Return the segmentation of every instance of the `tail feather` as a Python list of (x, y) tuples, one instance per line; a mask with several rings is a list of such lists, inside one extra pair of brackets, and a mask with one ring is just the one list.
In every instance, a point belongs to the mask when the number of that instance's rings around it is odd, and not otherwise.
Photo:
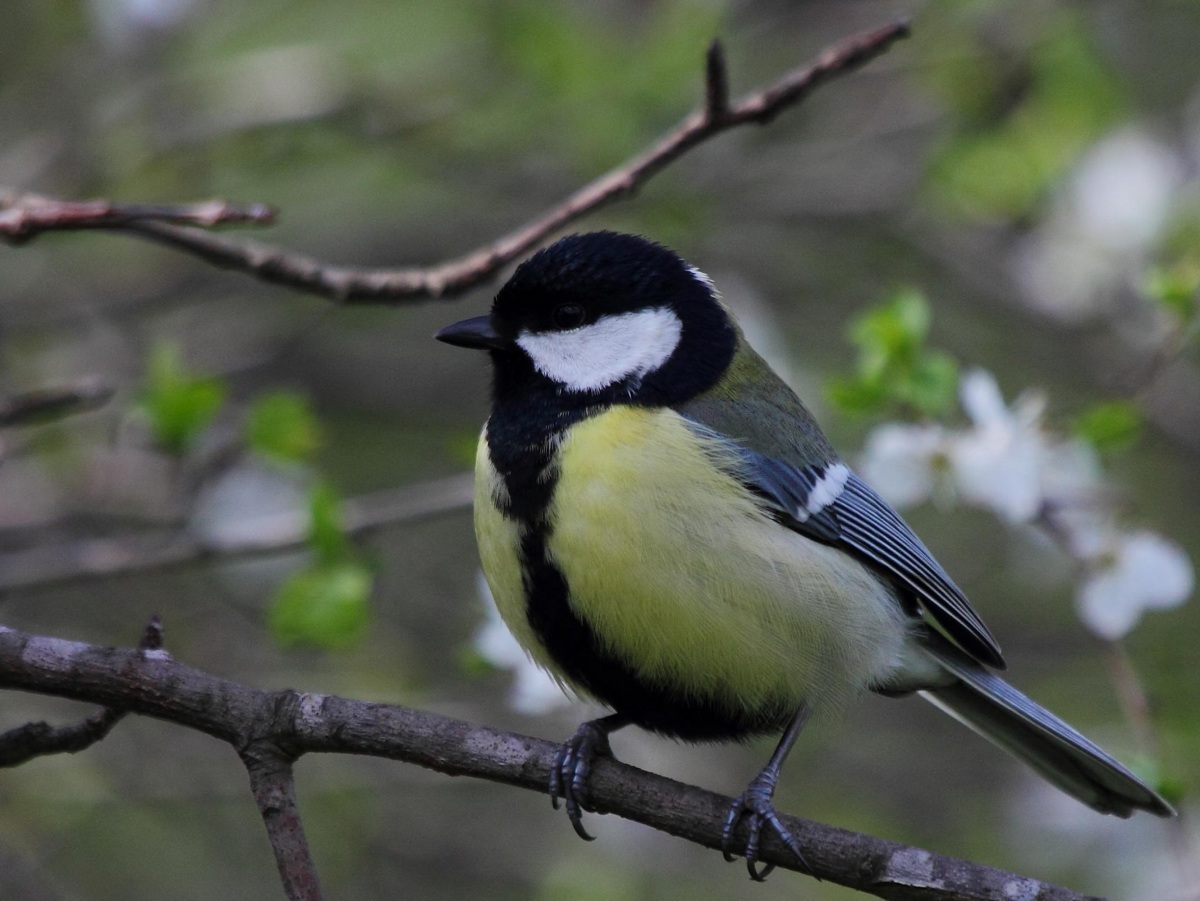
[(950, 685), (921, 691), (923, 697), (1025, 763), (1057, 787), (1101, 813), (1127, 817), (1139, 809), (1167, 818), (1175, 813), (1168, 803), (1124, 766), (1062, 720), (1045, 710), (994, 674), (984, 669), (952, 647), (925, 647), (958, 681)]

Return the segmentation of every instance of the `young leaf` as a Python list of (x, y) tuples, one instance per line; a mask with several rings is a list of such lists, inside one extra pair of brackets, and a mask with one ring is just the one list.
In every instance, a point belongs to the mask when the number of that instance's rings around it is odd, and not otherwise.
[(957, 363), (946, 354), (930, 352), (915, 363), (905, 380), (898, 385), (899, 395), (916, 410), (927, 415), (938, 415), (946, 412), (953, 404), (958, 393), (959, 373)]
[(320, 426), (306, 398), (293, 392), (280, 391), (261, 396), (252, 405), (246, 421), (246, 435), (250, 448), (272, 460), (291, 463), (308, 460), (321, 444)]
[(1140, 436), (1143, 423), (1142, 414), (1134, 402), (1121, 400), (1101, 403), (1080, 414), (1073, 425), (1075, 433), (1101, 451), (1116, 451), (1126, 449), (1135, 443)]
[(914, 357), (929, 330), (930, 316), (927, 302), (921, 294), (911, 289), (903, 289), (886, 302), (857, 317), (851, 324), (851, 339), (858, 346), (860, 353), (858, 369), (860, 376), (866, 379), (878, 378), (886, 370)]
[(867, 415), (882, 412), (889, 400), (878, 379), (870, 382), (854, 377), (835, 378), (828, 387), (827, 393), (831, 402), (845, 412), (858, 415)]
[(1180, 263), (1172, 266), (1155, 267), (1146, 275), (1145, 290), (1150, 296), (1186, 324), (1193, 322), (1200, 308), (1200, 266)]
[(178, 346), (160, 343), (152, 352), (148, 366), (147, 381), (141, 400), (141, 407), (146, 412), (156, 441), (163, 450), (174, 455), (181, 455), (191, 447), (199, 435), (218, 413), (225, 399), (226, 387), (220, 379), (195, 377), (184, 370)]
[(855, 376), (836, 380), (829, 388), (829, 398), (845, 411), (858, 414), (881, 413), (891, 405), (901, 406), (908, 414), (933, 415), (945, 412), (953, 403), (958, 384), (958, 367), (948, 355), (926, 349), (925, 343), (931, 324), (929, 305), (921, 293), (913, 289), (902, 289), (886, 302), (856, 317), (850, 325), (850, 338), (859, 350)]
[(328, 565), (343, 562), (352, 556), (349, 543), (341, 524), (340, 511), (340, 499), (334, 489), (326, 483), (320, 483), (313, 488), (310, 503), (310, 527), (308, 541), (320, 564)]
[(368, 622), (372, 576), (368, 567), (359, 561), (345, 561), (331, 565), (318, 563), (294, 574), (280, 589), (269, 612), (269, 623), (275, 637), (282, 645), (309, 644), (331, 649), (348, 647), (361, 640)]

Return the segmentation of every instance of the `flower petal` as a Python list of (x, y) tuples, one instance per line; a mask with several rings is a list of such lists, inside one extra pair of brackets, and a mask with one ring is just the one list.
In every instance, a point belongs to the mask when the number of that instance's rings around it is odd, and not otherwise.
[(1121, 552), (1121, 567), (1130, 586), (1135, 586), (1142, 606), (1148, 609), (1165, 609), (1181, 605), (1193, 591), (1194, 573), (1190, 560), (1179, 546), (1157, 534), (1145, 530), (1128, 535)]
[(1101, 638), (1111, 641), (1121, 638), (1129, 632), (1140, 618), (1141, 608), (1124, 589), (1121, 577), (1114, 566), (1098, 571), (1084, 580), (1077, 592), (1077, 608), (1084, 625)]
[(864, 480), (875, 488), (885, 500), (897, 507), (913, 506), (928, 499), (933, 488), (935, 479), (935, 460), (941, 455), (945, 435), (938, 426), (887, 423), (874, 429), (868, 436), (859, 468)]

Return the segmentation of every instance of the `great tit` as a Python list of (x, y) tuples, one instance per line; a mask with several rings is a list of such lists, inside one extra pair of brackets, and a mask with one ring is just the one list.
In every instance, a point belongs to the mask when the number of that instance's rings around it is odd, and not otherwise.
[(737, 826), (746, 820), (744, 856), (753, 879), (766, 876), (756, 863), (761, 833), (768, 825), (803, 865), (802, 849), (775, 813), (772, 798), (781, 767), (805, 723), (871, 690), (889, 696), (919, 694), (1026, 763), (1059, 788), (1100, 812), (1127, 817), (1137, 810), (1172, 816), (1168, 803), (1102, 749), (993, 674), (1005, 666), (998, 644), (961, 591), (896, 512), (840, 459), (805, 406), (748, 344), (709, 277), (670, 250), (640, 236), (601, 232), (566, 237), (522, 263), (496, 296), (490, 314), (448, 326), (435, 337), (454, 346), (487, 350), (493, 366), (492, 408), (477, 449), (474, 523), (483, 569), (502, 617), (523, 648), (559, 682), (612, 708), (613, 714), (583, 724), (557, 755), (549, 789), (556, 806), (560, 795), (580, 836), (588, 777), (596, 755), (609, 754), (608, 733), (631, 724), (686, 741), (730, 740), (783, 732), (775, 754), (728, 811), (723, 832), (724, 856), (732, 860)]

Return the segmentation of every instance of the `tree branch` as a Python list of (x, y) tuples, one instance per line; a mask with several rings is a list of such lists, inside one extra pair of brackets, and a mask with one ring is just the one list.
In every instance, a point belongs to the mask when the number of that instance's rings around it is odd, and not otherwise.
[[(183, 531), (169, 535), (127, 535), (108, 538), (91, 538), (0, 553), (0, 592), (52, 587), (99, 578), (110, 578), (205, 562), (275, 554), (303, 548), (308, 541), (309, 517), (307, 510), (261, 517), (255, 521), (254, 537), (226, 543)], [(427, 517), (469, 508), (473, 497), (473, 475), (469, 473), (420, 482), (349, 499), (342, 503), (342, 527), (347, 534), (361, 537), (383, 528), (419, 521)]]
[(0, 239), (14, 245), (27, 241), (45, 231), (97, 229), (110, 229), (137, 223), (156, 222), (184, 224), (204, 228), (227, 224), (273, 224), (277, 212), (262, 204), (243, 205), (217, 200), (181, 205), (141, 204), (124, 204), (105, 200), (67, 201), (9, 190), (0, 190)]
[(241, 756), (249, 774), (252, 792), (266, 828), (276, 859), (277, 866), (289, 901), (323, 901), (324, 897), (300, 816), (295, 792), (292, 759), (268, 741), (257, 743), (243, 751)]
[[(56, 728), (43, 721), (29, 723), (0, 734), (0, 767), (16, 767), (40, 756), (63, 753), (77, 753), (105, 738), (114, 726), (128, 714), (127, 710), (107, 706), (81, 723)], [(162, 646), (162, 629), (159, 617), (154, 615), (144, 631), (138, 647), (142, 651), (160, 650)]]
[(94, 410), (106, 403), (113, 395), (113, 390), (93, 378), (81, 380), (69, 385), (58, 386), (25, 393), (0, 401), (0, 427), (11, 427), (35, 424)]
[[(901, 21), (847, 38), (824, 51), (813, 64), (791, 71), (774, 83), (729, 106), (726, 64), (719, 43), (708, 50), (705, 73), (706, 91), (704, 105), (645, 151), (569, 196), (558, 207), (498, 240), (463, 257), (427, 268), (372, 269), (332, 265), (302, 254), (255, 242), (239, 241), (163, 221), (164, 216), (116, 217), (104, 224), (93, 218), (86, 227), (100, 227), (127, 232), (196, 256), (216, 266), (244, 272), (264, 281), (323, 296), (341, 303), (390, 304), (456, 296), (492, 278), (505, 265), (541, 242), (550, 234), (601, 207), (633, 193), (650, 178), (691, 149), (725, 131), (748, 123), (767, 124), (783, 111), (799, 104), (820, 84), (865, 65), (909, 33), (908, 23)], [(27, 226), (22, 238), (53, 228), (80, 228), (79, 219), (66, 218), (57, 223), (43, 216), (35, 227)], [(19, 220), (28, 195), (7, 192), (8, 214)], [(0, 190), (0, 207), (4, 206), (5, 193)], [(247, 217), (256, 222), (270, 219)], [(246, 208), (265, 211), (265, 207)]]
[[(299, 826), (290, 779), (290, 761), (306, 753), (319, 752), (369, 755), (413, 763), (450, 775), (468, 775), (544, 793), (557, 745), (402, 707), (292, 691), (257, 691), (173, 661), (165, 652), (110, 648), (23, 633), (0, 627), (0, 687), (43, 693), (120, 708), (192, 728), (228, 742), (250, 763), (252, 783), (270, 832), (278, 854), (304, 840), (302, 832), (291, 832), (290, 844), (275, 837)], [(815, 876), (893, 901), (1075, 901), (1088, 901), (1078, 893), (996, 869), (785, 815), (784, 823), (804, 844), (806, 860)], [(722, 823), (730, 799), (607, 759), (600, 759), (590, 783), (590, 798), (597, 812), (613, 813), (714, 849), (720, 848)], [(771, 833), (760, 852), (761, 861), (796, 870), (799, 865)], [(254, 771), (264, 746), (278, 750), (275, 763)], [(292, 898), (316, 898), (320, 895), (292, 894)]]
[(45, 721), (33, 722), (12, 729), (0, 735), (0, 767), (10, 768), (21, 765), (37, 757), (63, 753), (75, 753), (84, 750), (106, 737), (113, 727), (126, 715), (126, 711), (104, 708), (82, 722), (62, 727), (54, 727)]

